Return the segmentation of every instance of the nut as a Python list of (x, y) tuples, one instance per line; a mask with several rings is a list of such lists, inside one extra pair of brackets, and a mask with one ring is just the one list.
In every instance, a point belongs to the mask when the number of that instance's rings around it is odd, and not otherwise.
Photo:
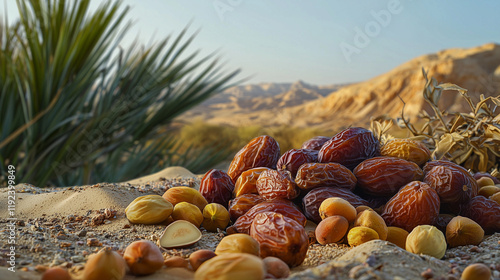
[(378, 235), (381, 240), (386, 240), (388, 233), (388, 229), (385, 222), (381, 216), (374, 211), (372, 210), (366, 210), (358, 214), (355, 221), (354, 226), (363, 226), (368, 227), (376, 231)]
[(108, 247), (102, 249), (97, 253), (90, 255), (84, 269), (83, 274), (83, 280), (119, 279), (123, 279), (125, 275), (127, 265), (123, 257), (119, 255), (116, 251), (113, 251)]
[(174, 209), (171, 215), (174, 220), (174, 221), (181, 220), (189, 221), (190, 222), (194, 225), (199, 228), (201, 225), (203, 221), (203, 215), (202, 213), (196, 205), (186, 202), (180, 202), (174, 206)]
[(128, 220), (133, 223), (146, 224), (155, 224), (160, 223), (166, 220), (171, 214), (173, 210), (172, 204), (161, 196), (157, 195), (145, 195), (137, 198), (130, 203), (125, 210), (125, 213)]
[(202, 211), (208, 203), (204, 197), (202, 196), (200, 192), (195, 189), (189, 187), (183, 186), (175, 187), (170, 188), (163, 194), (163, 198), (170, 202), (174, 206), (180, 202), (188, 202), (195, 205)]
[(196, 271), (194, 277), (195, 280), (213, 280), (232, 279), (243, 280), (264, 279), (265, 273), (265, 266), (263, 260), (254, 255), (243, 253), (228, 253), (226, 254), (222, 254), (205, 261)]
[(215, 203), (211, 203), (206, 206), (203, 211), (203, 221), (202, 226), (208, 231), (217, 232), (217, 229), (225, 230), (230, 220), (230, 216), (228, 210), (223, 206), (219, 204)]
[(148, 240), (140, 240), (132, 242), (132, 243), (126, 247), (123, 257), (130, 269), (130, 271), (133, 275), (148, 275), (152, 274), (163, 267), (164, 261), (162, 254), (159, 248), (152, 242)]
[(342, 216), (335, 215), (326, 218), (320, 222), (317, 226), (315, 230), (315, 237), (318, 242), (323, 245), (339, 242), (344, 237), (348, 230), (349, 226), (349, 222)]
[(456, 216), (449, 222), (446, 228), (446, 239), (451, 248), (452, 247), (471, 245), (478, 245), (483, 239), (484, 235), (484, 231), (480, 225), (474, 221), (468, 218), (460, 216)]
[(254, 238), (247, 234), (241, 233), (237, 233), (235, 234), (229, 235), (223, 238), (220, 242), (216, 248), (215, 253), (218, 255), (230, 253), (246, 253), (255, 255), (260, 257), (260, 245)]
[(424, 254), (432, 256), (438, 259), (440, 259), (444, 256), (447, 246), (445, 237), (442, 232), (433, 226), (427, 225), (421, 225), (414, 228), (407, 237), (405, 246), (406, 250), (412, 253), (419, 254)]

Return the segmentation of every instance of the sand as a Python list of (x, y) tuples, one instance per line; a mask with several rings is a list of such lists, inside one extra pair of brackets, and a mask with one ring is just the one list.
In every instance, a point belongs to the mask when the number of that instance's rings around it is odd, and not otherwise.
[[(121, 252), (134, 240), (145, 239), (156, 242), (163, 231), (166, 225), (136, 225), (129, 223), (124, 214), (124, 209), (136, 197), (148, 194), (163, 194), (167, 188), (184, 185), (198, 187), (201, 175), (196, 175), (181, 167), (172, 167), (151, 175), (126, 182), (113, 184), (104, 183), (87, 186), (53, 189), (40, 189), (34, 186), (23, 184), (16, 185), (17, 198), (15, 211), (17, 236), (16, 241), (16, 274), (6, 270), (8, 266), (5, 256), (10, 246), (4, 237), (0, 242), (0, 248), (3, 254), (0, 259), (0, 279), (40, 279), (41, 271), (51, 266), (67, 266), (75, 279), (80, 279), (86, 261), (89, 255), (105, 246)], [(387, 242), (370, 242), (351, 250), (347, 245), (332, 244), (325, 246), (317, 244), (310, 245), (307, 257), (302, 266), (293, 269), (292, 279), (340, 279), (361, 278), (376, 275), (381, 279), (414, 279), (430, 268), (435, 278), (458, 279), (461, 272), (468, 264), (475, 262), (484, 262), (493, 269), (494, 279), (500, 279), (500, 233), (487, 237), (479, 246), (465, 246), (449, 250), (442, 261), (431, 258), (417, 256), (400, 249)], [(175, 256), (187, 257), (193, 252), (201, 248), (214, 250), (224, 233), (210, 233), (203, 230), (203, 239), (191, 247), (175, 250), (163, 250), (164, 257)], [(193, 279), (193, 273), (186, 270), (165, 268), (155, 274), (139, 278), (144, 280), (161, 279)], [(0, 188), (0, 233), (4, 236), (9, 233), (7, 215), (7, 190)], [(128, 275), (125, 279), (136, 279)], [(406, 265), (390, 265), (402, 263)]]

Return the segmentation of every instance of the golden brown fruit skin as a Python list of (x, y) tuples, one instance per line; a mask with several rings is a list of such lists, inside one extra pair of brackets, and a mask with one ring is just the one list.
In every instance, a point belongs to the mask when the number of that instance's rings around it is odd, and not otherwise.
[(478, 188), (477, 181), (466, 171), (464, 169), (451, 166), (435, 166), (426, 173), (424, 180), (424, 182), (436, 190), (440, 198), (443, 208), (449, 212), (454, 214), (458, 214), (461, 208), (470, 201), (471, 198), (477, 196), (479, 190)]
[(239, 217), (243, 215), (254, 206), (260, 203), (265, 201), (265, 199), (261, 197), (257, 194), (245, 194), (235, 198), (229, 202), (229, 212), (231, 220), (231, 221), (235, 222)]
[(242, 173), (247, 170), (258, 167), (262, 167), (275, 168), (275, 167), (280, 156), (280, 149), (278, 144), (275, 139), (270, 136), (264, 135), (253, 139), (237, 153), (230, 164), (228, 170), (228, 174), (234, 183)]
[(290, 273), (290, 269), (287, 264), (280, 259), (275, 257), (269, 256), (262, 259), (265, 265), (267, 274), (271, 274), (272, 275), (277, 279), (281, 279), (286, 278), (288, 277)]
[(293, 267), (299, 266), (304, 260), (307, 254), (308, 246), (308, 238), (303, 225), (278, 213), (272, 212), (263, 212), (256, 216), (251, 225), (250, 234), (260, 245), (260, 255), (263, 259), (268, 256), (273, 256), (279, 258), (285, 262), (288, 266)]
[(100, 280), (104, 279), (115, 280), (122, 280), (125, 276), (127, 264), (123, 258), (116, 251), (112, 251), (109, 247), (105, 247), (98, 252), (89, 256), (88, 260), (85, 265), (83, 273), (83, 280)]
[(253, 207), (246, 213), (237, 219), (233, 226), (228, 228), (228, 231), (243, 233), (249, 234), (252, 221), (253, 221), (257, 214), (264, 212), (275, 212), (283, 215), (291, 219), (296, 221), (303, 226), (305, 226), (307, 219), (297, 207), (291, 202), (285, 199), (273, 199), (275, 200), (265, 201), (260, 203)]
[(387, 203), (381, 216), (385, 221), (388, 226), (394, 226), (402, 228), (410, 232), (418, 225), (430, 225), (434, 224), (438, 216), (440, 207), (440, 201), (437, 192), (427, 184), (422, 182), (414, 181), (399, 190), (397, 194), (392, 197)]
[(247, 280), (264, 279), (265, 273), (265, 266), (263, 261), (258, 257), (250, 254), (242, 253), (230, 253), (217, 256), (210, 259), (201, 264), (196, 271), (194, 277), (195, 280)]
[(204, 175), (201, 181), (200, 186), (200, 192), (207, 201), (209, 203), (217, 203), (223, 205), (224, 207), (228, 207), (229, 200), (232, 198), (232, 194), (234, 189), (234, 184), (230, 176), (223, 171), (215, 169), (211, 169)]
[(462, 274), (461, 279), (462, 280), (490, 280), (491, 278), (491, 271), (487, 265), (480, 263), (476, 263), (470, 265), (465, 268)]
[(233, 191), (233, 196), (238, 197), (245, 194), (258, 194), (256, 186), (257, 180), (260, 175), (263, 171), (272, 169), (265, 167), (256, 167), (258, 168), (253, 168), (246, 171), (241, 174), (238, 178), (235, 184), (235, 187)]
[(354, 222), (356, 218), (357, 213), (355, 207), (350, 204), (347, 200), (337, 197), (332, 197), (324, 200), (319, 207), (319, 211), (320, 215), (323, 220), (328, 217), (337, 215), (342, 216), (347, 219), (349, 223)]
[(357, 246), (367, 242), (375, 239), (379, 239), (379, 237), (376, 231), (370, 228), (362, 226), (357, 226), (350, 229), (347, 235), (348, 244), (351, 246)]
[(133, 223), (144, 224), (155, 224), (160, 223), (164, 221), (170, 216), (173, 211), (173, 207), (171, 203), (163, 198), (162, 196), (156, 195), (146, 195), (135, 198), (126, 208), (125, 211), (126, 216), (129, 221)]
[(399, 158), (416, 163), (417, 165), (422, 166), (428, 161), (430, 160), (431, 154), (430, 150), (422, 143), (418, 141), (406, 138), (400, 138), (396, 139), (392, 139), (386, 142), (381, 148), (380, 152), (382, 156), (396, 157)]
[(286, 170), (267, 170), (262, 172), (257, 181), (256, 187), (258, 192), (260, 196), (267, 200), (279, 198), (287, 199), (291, 200), (295, 198), (299, 195), (299, 191), (296, 185), (291, 176), (290, 172)]
[(189, 259), (189, 263), (190, 263), (193, 270), (196, 271), (201, 264), (210, 259), (216, 256), (216, 254), (212, 251), (205, 249), (200, 249), (190, 254)]
[(368, 201), (365, 200), (347, 189), (341, 188), (324, 187), (320, 187), (312, 190), (307, 193), (302, 200), (305, 214), (307, 218), (316, 223), (320, 223), (321, 219), (319, 212), (319, 208), (324, 200), (330, 197), (339, 197), (344, 199), (348, 201), (352, 206), (357, 207), (363, 205), (367, 205)]
[(201, 225), (203, 221), (203, 215), (202, 213), (196, 205), (186, 202), (180, 202), (174, 206), (174, 209), (171, 215), (174, 221), (181, 220), (185, 220), (192, 223), (194, 225), (199, 228)]
[(387, 238), (386, 240), (393, 243), (394, 244), (403, 249), (405, 249), (406, 239), (409, 234), (407, 231), (401, 228), (397, 227), (388, 227), (388, 233)]
[(374, 136), (372, 132), (366, 129), (359, 127), (352, 127), (341, 131), (323, 145), (318, 155), (318, 162), (324, 163), (329, 162), (334, 162), (339, 163), (351, 170), (364, 160), (376, 156), (380, 154), (380, 149), (378, 140)]
[(452, 247), (470, 245), (477, 245), (483, 240), (484, 236), (484, 231), (479, 224), (468, 218), (460, 216), (458, 216), (451, 219), (446, 228), (446, 239), (451, 248)]
[(52, 267), (47, 269), (43, 274), (41, 280), (71, 280), (71, 277), (67, 269), (64, 269), (60, 267), (56, 266), (57, 267)]
[(193, 188), (184, 186), (177, 187), (171, 187), (163, 194), (163, 198), (170, 202), (174, 206), (180, 202), (188, 202), (195, 205), (202, 211), (208, 203), (204, 197), (202, 196), (200, 192)]
[(358, 214), (354, 223), (354, 226), (363, 226), (368, 227), (376, 231), (378, 235), (381, 240), (386, 240), (387, 238), (388, 232), (388, 228), (385, 222), (381, 216), (377, 213), (374, 211), (370, 209), (371, 210), (365, 210)]
[(353, 190), (356, 185), (357, 180), (353, 173), (348, 169), (340, 164), (336, 163), (305, 163), (299, 167), (295, 181), (300, 188), (304, 190), (310, 190), (319, 187), (328, 187), (345, 188), (351, 190)]
[(246, 253), (258, 256), (260, 256), (260, 245), (254, 238), (247, 234), (242, 233), (239, 233), (226, 236), (220, 241), (216, 248), (215, 253), (216, 255), (231, 253)]
[(164, 264), (164, 260), (161, 252), (159, 248), (152, 242), (148, 240), (138, 240), (140, 241), (135, 241), (128, 245), (124, 253), (123, 257), (127, 264), (130, 269), (130, 272), (134, 275), (148, 275), (153, 273), (162, 268)]
[(225, 230), (228, 225), (230, 221), (230, 216), (228, 210), (223, 206), (219, 204), (215, 203), (211, 203), (206, 206), (203, 211), (203, 221), (202, 226), (208, 231), (213, 232), (217, 232), (217, 229)]
[(392, 196), (403, 186), (413, 181), (420, 181), (423, 177), (423, 172), (417, 164), (413, 162), (393, 157), (383, 157), (381, 156), (368, 159), (362, 162), (355, 168), (353, 172), (357, 179), (358, 186), (367, 194), (378, 196)]
[(349, 223), (347, 219), (342, 216), (337, 215), (331, 216), (326, 218), (320, 222), (317, 226), (315, 230), (315, 237), (319, 244), (324, 245), (339, 242), (346, 234), (349, 228)]

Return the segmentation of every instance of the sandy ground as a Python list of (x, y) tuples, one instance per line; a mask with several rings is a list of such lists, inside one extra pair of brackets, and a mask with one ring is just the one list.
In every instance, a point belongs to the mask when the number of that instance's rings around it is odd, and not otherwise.
[[(147, 194), (163, 194), (167, 188), (184, 185), (198, 188), (200, 177), (181, 167), (173, 167), (154, 174), (126, 182), (114, 184), (105, 183), (88, 186), (54, 189), (40, 189), (34, 186), (23, 184), (16, 186), (15, 226), (16, 234), (16, 274), (6, 270), (9, 266), (5, 255), (11, 251), (7, 238), (10, 233), (7, 206), (8, 194), (6, 189), (0, 189), (0, 231), (3, 237), (0, 243), (0, 279), (40, 279), (41, 271), (51, 266), (67, 266), (75, 279), (80, 279), (88, 255), (105, 246), (111, 247), (121, 253), (126, 246), (135, 240), (146, 239), (156, 242), (166, 225), (136, 225), (129, 223), (124, 214), (124, 209), (134, 198)], [(347, 245), (335, 244), (324, 246), (317, 244), (310, 245), (307, 257), (302, 266), (293, 270), (291, 279), (425, 279), (431, 273), (434, 279), (459, 279), (460, 273), (470, 263), (481, 262), (492, 267), (494, 279), (500, 279), (500, 233), (488, 237), (478, 246), (466, 246), (448, 250), (443, 260), (414, 255), (389, 243), (380, 241), (365, 244), (351, 250)], [(209, 233), (204, 230), (202, 240), (189, 248), (163, 251), (164, 257), (175, 256), (187, 257), (193, 252), (201, 248), (214, 250), (224, 233)], [(193, 279), (193, 273), (188, 270), (165, 268), (153, 275), (139, 278), (144, 280), (161, 279)], [(124, 279), (136, 279), (129, 275)]]

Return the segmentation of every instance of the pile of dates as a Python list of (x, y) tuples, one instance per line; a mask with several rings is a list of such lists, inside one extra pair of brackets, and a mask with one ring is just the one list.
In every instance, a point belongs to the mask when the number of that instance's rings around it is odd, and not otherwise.
[[(227, 172), (214, 169), (207, 172), (201, 181), (200, 192), (209, 203), (218, 203), (227, 207), (232, 223), (226, 230), (228, 234), (241, 233), (249, 235), (259, 243), (261, 257), (272, 256), (280, 258), (291, 267), (301, 265), (307, 253), (309, 236), (305, 229), (307, 220), (317, 223), (321, 223), (320, 206), (326, 198), (340, 198), (347, 201), (353, 206), (373, 209), (383, 220), (388, 227), (397, 227), (410, 232), (419, 225), (431, 225), (444, 232), (449, 221), (456, 216), (466, 217), (478, 223), (486, 234), (500, 231), (500, 200), (491, 198), (500, 191), (498, 179), (486, 173), (472, 174), (461, 166), (449, 161), (442, 160), (430, 161), (431, 153), (422, 143), (408, 139), (391, 139), (382, 146), (369, 129), (351, 127), (340, 132), (331, 138), (319, 136), (306, 141), (300, 149), (292, 149), (281, 155), (278, 143), (271, 136), (260, 136), (253, 139), (235, 155)], [(483, 177), (492, 183), (482, 192), (478, 182)]]

